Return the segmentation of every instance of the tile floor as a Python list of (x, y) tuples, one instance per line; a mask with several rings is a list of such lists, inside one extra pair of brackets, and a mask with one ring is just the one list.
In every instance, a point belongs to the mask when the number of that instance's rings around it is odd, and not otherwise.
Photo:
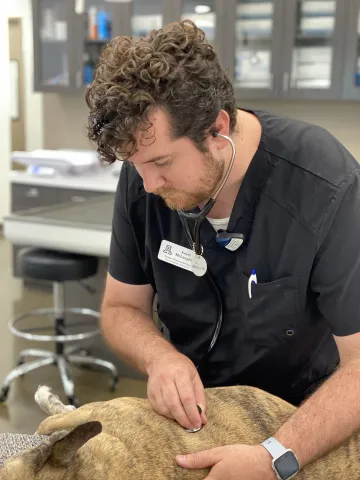
[[(10, 244), (4, 239), (0, 237), (0, 309), (1, 313), (0, 332), (0, 384), (5, 376), (15, 365), (19, 351), (25, 348), (52, 348), (51, 344), (38, 345), (15, 337), (8, 331), (7, 322), (10, 317), (24, 311), (36, 308), (52, 306), (52, 295), (43, 290), (36, 288), (23, 287), (21, 280), (12, 277), (12, 256)], [(47, 385), (65, 401), (57, 368), (53, 366), (48, 366), (26, 375), (22, 378), (15, 380), (12, 385), (7, 402), (0, 404), (0, 433), (34, 433), (40, 423), (45, 416), (33, 399), (38, 385)], [(146, 396), (146, 384), (144, 380), (121, 377), (115, 393), (110, 393), (108, 388), (109, 382), (109, 375), (98, 372), (89, 371), (73, 368), (73, 375), (77, 394), (82, 404), (94, 401), (105, 400), (121, 396)]]

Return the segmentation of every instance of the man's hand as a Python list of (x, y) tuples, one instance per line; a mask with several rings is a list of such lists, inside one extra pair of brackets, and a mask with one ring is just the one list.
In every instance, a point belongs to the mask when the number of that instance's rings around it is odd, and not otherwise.
[[(204, 388), (196, 368), (189, 358), (177, 352), (174, 352), (161, 357), (152, 363), (148, 370), (149, 378), (148, 380), (147, 393), (149, 401), (155, 411), (164, 416), (175, 419), (179, 424), (188, 429), (198, 428), (203, 424), (207, 423), (205, 412), (206, 408), (206, 404)], [(202, 411), (201, 415), (198, 410), (197, 405), (199, 405)]]
[(220, 447), (184, 456), (176, 456), (177, 464), (185, 468), (194, 469), (208, 468), (212, 467), (210, 473), (204, 480), (275, 480), (276, 476), (271, 466), (272, 461), (271, 457), (264, 447), (260, 445), (251, 446), (241, 444)]

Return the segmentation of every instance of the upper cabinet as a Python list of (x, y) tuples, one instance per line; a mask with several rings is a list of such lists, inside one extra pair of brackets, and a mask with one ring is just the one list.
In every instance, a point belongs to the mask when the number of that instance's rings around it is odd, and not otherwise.
[(161, 29), (164, 23), (163, 0), (132, 0), (131, 4), (132, 6), (131, 13), (131, 36), (146, 36), (152, 29)]
[(121, 15), (121, 8), (115, 3), (110, 3), (103, 0), (78, 0), (74, 2), (75, 8), (75, 20), (77, 24), (77, 38), (73, 47), (76, 53), (75, 66), (76, 71), (75, 88), (79, 89), (91, 83), (93, 79), (94, 71), (100, 55), (104, 48), (113, 37), (120, 34), (121, 29), (118, 15)]
[(229, 73), (238, 99), (312, 99), (317, 100), (360, 99), (360, 0), (33, 0), (35, 91), (68, 92), (82, 89), (92, 81), (95, 68), (101, 53), (111, 38), (120, 35), (137, 37), (147, 35), (151, 30), (160, 28), (172, 21), (190, 19), (204, 31), (217, 52), (223, 66)]
[(343, 77), (344, 97), (346, 99), (360, 100), (360, 0), (350, 0), (348, 26), (346, 38), (346, 45), (345, 68)]
[(231, 9), (228, 13), (227, 24), (223, 26), (224, 34), (224, 41), (223, 54), (226, 59), (227, 67), (231, 74), (236, 96), (240, 98), (273, 98), (279, 95), (280, 76), (281, 72), (279, 68), (282, 55), (281, 51), (282, 47), (281, 40), (283, 25), (283, 5), (282, 0), (254, 1), (245, 0), (231, 0)]
[(189, 0), (183, 0), (181, 4), (181, 20), (191, 20), (200, 28), (204, 31), (208, 40), (211, 44), (216, 45), (217, 37), (217, 19), (218, 17), (216, 9), (216, 1), (214, 0), (199, 1)]
[(53, 92), (71, 92), (82, 88), (92, 81), (95, 66), (102, 50), (112, 37), (120, 34), (123, 27), (123, 13), (126, 9), (127, 4), (100, 0), (32, 0), (33, 10), (34, 58), (34, 91)]
[(341, 97), (342, 86), (346, 21), (346, 0), (285, 0), (285, 23), (286, 27), (284, 41), (283, 87), (282, 92), (284, 98), (336, 99)]
[(228, 32), (226, 41), (233, 60), (233, 65), (227, 60), (238, 98), (290, 98), (335, 99), (341, 97), (342, 85), (342, 69), (344, 58), (344, 35), (346, 27), (347, 0), (230, 0), (232, 11), (233, 42)]
[(35, 70), (34, 75), (35, 89), (42, 91), (66, 91), (70, 86), (73, 80), (71, 69), (71, 55), (70, 46), (73, 40), (74, 30), (71, 23), (72, 19), (71, 12), (71, 1), (67, 0), (62, 1), (54, 0), (33, 0), (34, 44), (34, 50)]

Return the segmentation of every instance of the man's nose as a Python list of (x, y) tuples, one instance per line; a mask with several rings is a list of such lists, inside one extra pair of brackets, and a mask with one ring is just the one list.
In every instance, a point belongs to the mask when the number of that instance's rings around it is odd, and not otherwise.
[(164, 178), (160, 175), (157, 173), (153, 171), (152, 171), (142, 175), (143, 180), (144, 188), (147, 193), (153, 193), (164, 186), (165, 182)]

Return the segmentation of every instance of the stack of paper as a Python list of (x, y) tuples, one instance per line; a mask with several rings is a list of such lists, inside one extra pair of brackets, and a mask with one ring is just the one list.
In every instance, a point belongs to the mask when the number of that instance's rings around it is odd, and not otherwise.
[(19, 151), (14, 151), (11, 156), (12, 160), (24, 165), (33, 165), (54, 168), (58, 173), (65, 174), (81, 174), (99, 165), (99, 161), (97, 153), (95, 151), (87, 150), (51, 150), (39, 149), (31, 152)]

